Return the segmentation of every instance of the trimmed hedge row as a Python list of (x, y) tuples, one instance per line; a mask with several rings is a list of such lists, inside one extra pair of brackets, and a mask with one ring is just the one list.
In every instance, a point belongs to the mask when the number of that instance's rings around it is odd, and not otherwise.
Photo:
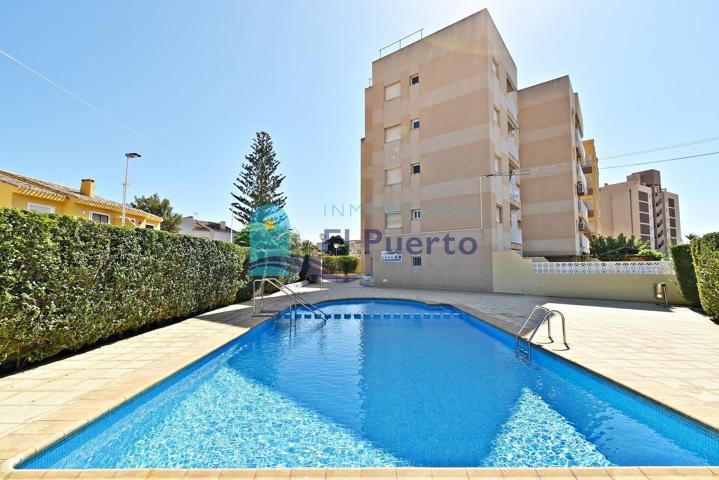
[(696, 278), (699, 296), (703, 310), (709, 315), (716, 319), (719, 319), (719, 233), (709, 233), (700, 238), (692, 240), (691, 247)]
[(359, 257), (348, 255), (342, 256), (323, 256), (322, 258), (323, 264), (322, 269), (324, 273), (335, 274), (354, 273), (357, 268), (359, 261)]
[(119, 334), (161, 322), (189, 316), (234, 302), (239, 290), (247, 281), (244, 267), (247, 250), (230, 244), (152, 230), (119, 228), (62, 215), (51, 215), (13, 209), (0, 209), (0, 366), (37, 361), (63, 351), (75, 350)]
[(697, 285), (697, 281), (693, 263), (691, 245), (687, 244), (682, 244), (678, 245), (672, 245), (670, 248), (679, 289), (683, 297), (689, 302), (694, 305), (700, 305), (700, 300)]

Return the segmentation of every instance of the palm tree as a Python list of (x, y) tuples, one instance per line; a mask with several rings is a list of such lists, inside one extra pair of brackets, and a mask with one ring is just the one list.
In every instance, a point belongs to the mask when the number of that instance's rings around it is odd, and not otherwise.
[(699, 237), (698, 235), (693, 233), (688, 233), (690, 234), (686, 234), (685, 236), (689, 241), (690, 242), (695, 239)]

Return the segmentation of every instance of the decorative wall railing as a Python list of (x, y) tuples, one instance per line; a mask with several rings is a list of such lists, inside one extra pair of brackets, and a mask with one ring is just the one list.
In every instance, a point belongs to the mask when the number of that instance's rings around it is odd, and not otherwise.
[(541, 274), (600, 275), (604, 274), (615, 275), (674, 275), (672, 263), (667, 261), (650, 261), (646, 262), (636, 261), (628, 262), (532, 262), (532, 272)]

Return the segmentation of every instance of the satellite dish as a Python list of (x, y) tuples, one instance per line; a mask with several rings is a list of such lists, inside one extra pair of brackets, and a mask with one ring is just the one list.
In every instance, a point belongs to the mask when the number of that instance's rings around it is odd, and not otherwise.
[(323, 241), (325, 240), (325, 234), (323, 233), (322, 232), (319, 236), (320, 240)]

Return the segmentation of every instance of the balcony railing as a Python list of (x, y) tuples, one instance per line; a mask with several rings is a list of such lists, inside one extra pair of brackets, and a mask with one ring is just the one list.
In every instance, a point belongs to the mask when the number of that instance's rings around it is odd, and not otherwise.
[(578, 181), (582, 188), (581, 187), (581, 191), (585, 192), (582, 194), (586, 194), (588, 186), (587, 183), (587, 179), (581, 167), (577, 167), (577, 173)]
[(581, 233), (580, 238), (580, 250), (584, 253), (589, 253), (590, 249), (589, 242), (589, 240), (587, 236)]
[(593, 168), (590, 164), (589, 166), (582, 167), (582, 169), (583, 173), (588, 175), (593, 173)]
[(586, 205), (584, 201), (580, 199), (579, 201), (578, 199), (578, 208), (580, 215), (584, 217), (582, 218), (588, 219), (588, 210)]
[(522, 233), (521, 229), (515, 227), (511, 227), (510, 230), (510, 239), (512, 243), (521, 244), (522, 244)]
[(515, 159), (519, 159), (519, 152), (518, 139), (516, 135), (510, 135), (507, 139), (507, 147), (508, 153), (514, 157)]
[(577, 142), (577, 149), (579, 154), (578, 159), (578, 161), (583, 168), (586, 164), (586, 155), (584, 147), (582, 142), (581, 140)]
[(519, 204), (520, 200), (520, 190), (516, 183), (517, 179), (517, 175), (513, 175), (510, 180), (509, 185), (509, 190), (510, 198)]
[(588, 216), (589, 218), (593, 218), (594, 216), (594, 210), (590, 209), (588, 209)]
[(506, 95), (505, 101), (505, 105), (508, 112), (516, 119), (518, 118), (518, 111), (517, 92), (511, 92)]

